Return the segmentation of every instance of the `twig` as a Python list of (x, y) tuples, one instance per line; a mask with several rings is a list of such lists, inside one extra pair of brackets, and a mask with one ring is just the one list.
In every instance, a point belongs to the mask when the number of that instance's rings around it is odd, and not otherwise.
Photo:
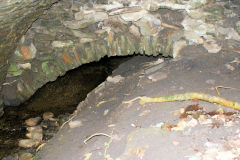
[(111, 138), (113, 138), (109, 135), (104, 133), (96, 133), (90, 136), (82, 142), (84, 142), (84, 144), (88, 144), (86, 142), (93, 138), (93, 137), (98, 136), (105, 136)]
[(106, 151), (108, 150), (111, 143), (112, 143), (113, 137), (112, 139), (113, 131), (112, 129), (111, 136), (108, 143), (107, 144), (105, 148), (104, 155), (104, 159), (106, 160), (111, 159), (110, 155), (106, 153), (108, 152)]
[(73, 118), (75, 118), (77, 114), (77, 110), (75, 110), (71, 117), (61, 125), (60, 129), (62, 129), (66, 123), (70, 122)]
[(237, 89), (235, 88), (222, 86), (216, 86), (215, 89), (219, 97), (220, 95), (221, 97), (219, 90), (218, 92), (218, 88), (232, 89)]
[(43, 143), (37, 147), (36, 152), (38, 152), (42, 147), (46, 145), (46, 143)]
[(205, 101), (212, 103), (217, 103), (223, 106), (234, 109), (239, 110), (240, 110), (240, 102), (235, 101), (231, 101), (223, 98), (221, 97), (213, 96), (208, 94), (195, 92), (187, 92), (187, 93), (171, 95), (167, 96), (160, 97), (154, 98), (144, 96), (142, 97), (137, 97), (129, 101), (123, 102), (124, 103), (133, 103), (131, 102), (137, 99), (140, 99), (140, 104), (142, 104), (154, 102), (164, 102), (177, 101), (181, 101), (192, 100), (197, 99)]
[(142, 97), (143, 96), (139, 96), (131, 100), (127, 101), (123, 101), (122, 104), (130, 104), (134, 101), (138, 99), (141, 99)]

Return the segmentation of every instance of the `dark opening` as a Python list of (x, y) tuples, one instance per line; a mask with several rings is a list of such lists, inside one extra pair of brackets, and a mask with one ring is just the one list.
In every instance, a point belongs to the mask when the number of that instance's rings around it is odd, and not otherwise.
[[(113, 57), (109, 58), (105, 57), (98, 62), (95, 62), (83, 65), (73, 70), (69, 71), (63, 76), (58, 78), (56, 81), (47, 83), (34, 94), (30, 99), (19, 106), (15, 107), (7, 106), (5, 109), (5, 114), (0, 120), (0, 159), (9, 155), (10, 159), (13, 153), (19, 152), (22, 148), (18, 147), (18, 140), (26, 138), (26, 129), (25, 120), (32, 117), (41, 116), (45, 112), (52, 112), (57, 119), (64, 121), (66, 121), (69, 116), (76, 108), (79, 102), (85, 99), (88, 93), (95, 88), (101, 83), (110, 75), (111, 75), (113, 70), (117, 68), (120, 64), (131, 58), (133, 56), (128, 56), (124, 57)], [(46, 140), (52, 136), (44, 136), (45, 140)], [(29, 152), (34, 152), (34, 149), (28, 149)]]

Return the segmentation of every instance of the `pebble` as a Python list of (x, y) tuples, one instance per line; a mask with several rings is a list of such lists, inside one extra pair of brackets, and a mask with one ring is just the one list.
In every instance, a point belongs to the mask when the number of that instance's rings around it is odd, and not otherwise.
[(77, 120), (69, 122), (70, 129), (71, 128), (76, 128), (82, 126), (82, 122), (80, 120)]
[(169, 76), (165, 73), (163, 72), (156, 72), (148, 76), (148, 79), (152, 80), (154, 82), (165, 79)]
[(107, 79), (108, 82), (116, 84), (117, 83), (118, 83), (124, 79), (125, 78), (120, 75), (118, 75), (113, 77), (111, 76), (110, 75)]
[(45, 120), (50, 119), (54, 117), (54, 114), (51, 112), (47, 112), (43, 113), (43, 119)]
[(30, 139), (23, 139), (19, 141), (18, 146), (25, 148), (29, 148), (38, 146), (40, 142), (36, 140)]
[(27, 126), (27, 131), (30, 132), (37, 132), (42, 133), (42, 131), (43, 131), (41, 126), (39, 124), (38, 126), (28, 127)]
[(32, 160), (33, 156), (31, 153), (24, 153), (19, 156), (19, 160)]
[(44, 120), (41, 122), (41, 126), (44, 128), (55, 127), (59, 127), (59, 125), (57, 119), (52, 118), (50, 119)]
[(36, 117), (34, 118), (30, 118), (26, 120), (25, 121), (26, 125), (31, 126), (31, 127), (35, 126), (40, 122), (41, 118), (42, 117)]
[(27, 133), (26, 136), (28, 138), (39, 141), (42, 141), (43, 135), (42, 133), (36, 132), (29, 132), (31, 133)]

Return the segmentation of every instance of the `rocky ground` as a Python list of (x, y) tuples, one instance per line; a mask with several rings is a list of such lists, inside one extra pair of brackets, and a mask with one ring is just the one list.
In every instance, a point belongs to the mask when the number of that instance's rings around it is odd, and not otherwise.
[(196, 160), (201, 159), (240, 159), (240, 143), (239, 112), (220, 105), (199, 100), (178, 101), (140, 104), (138, 99), (133, 99), (139, 96), (158, 97), (181, 93), (194, 92), (205, 93), (223, 97), (229, 100), (239, 101), (240, 69), (239, 53), (232, 51), (227, 51), (223, 50), (219, 53), (209, 54), (203, 47), (197, 46), (192, 46), (186, 48), (181, 51), (181, 57), (174, 59), (165, 59), (150, 57), (138, 56), (122, 64), (110, 77), (87, 96), (86, 100), (80, 103), (75, 113), (67, 124), (59, 131), (57, 135), (42, 148), (36, 158), (45, 160), (62, 159), (83, 159), (87, 160), (92, 159), (113, 159), (122, 160), (137, 159), (152, 160), (165, 159), (169, 160), (182, 159)]

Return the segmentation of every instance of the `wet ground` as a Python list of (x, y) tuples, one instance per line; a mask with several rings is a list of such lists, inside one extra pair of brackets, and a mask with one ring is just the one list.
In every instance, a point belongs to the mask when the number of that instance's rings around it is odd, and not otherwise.
[(77, 115), (73, 115), (73, 119), (60, 130), (57, 135), (44, 146), (37, 155), (37, 159), (50, 160), (75, 160), (79, 159), (92, 160), (112, 159), (121, 160), (135, 160), (139, 159), (150, 160), (155, 160), (164, 159), (168, 160), (185, 159), (240, 159), (240, 154), (239, 150), (240, 146), (239, 134), (240, 130), (239, 126), (240, 120), (238, 111), (224, 107), (220, 105), (199, 100), (178, 101), (168, 102), (139, 104), (139, 100), (128, 101), (140, 96), (157, 97), (190, 92), (196, 92), (205, 93), (217, 96), (216, 86), (222, 86), (218, 88), (220, 96), (230, 100), (239, 101), (240, 85), (240, 56), (238, 52), (224, 51), (214, 54), (209, 54), (203, 47), (197, 46), (191, 46), (182, 50), (180, 57), (172, 60), (168, 59), (158, 59), (151, 57), (147, 58), (142, 56), (138, 56), (120, 65), (107, 80), (100, 85), (89, 94), (85, 100), (78, 105)]
[[(74, 70), (67, 72), (65, 76), (59, 77), (56, 81), (48, 83), (37, 91), (32, 98), (20, 106), (16, 107), (12, 107), (8, 106), (5, 110), (5, 114), (0, 120), (0, 159), (6, 156), (13, 154), (22, 150), (23, 148), (18, 147), (18, 143), (19, 139), (25, 138), (26, 130), (26, 124), (23, 124), (25, 120), (32, 117), (41, 116), (45, 112), (50, 112), (54, 113), (55, 117), (62, 118), (67, 118), (75, 110), (78, 103), (86, 98), (86, 95), (93, 89), (106, 79), (119, 64), (131, 57), (114, 57), (110, 58), (105, 58), (100, 61), (89, 64), (84, 65)], [(34, 152), (34, 148), (27, 151)]]

